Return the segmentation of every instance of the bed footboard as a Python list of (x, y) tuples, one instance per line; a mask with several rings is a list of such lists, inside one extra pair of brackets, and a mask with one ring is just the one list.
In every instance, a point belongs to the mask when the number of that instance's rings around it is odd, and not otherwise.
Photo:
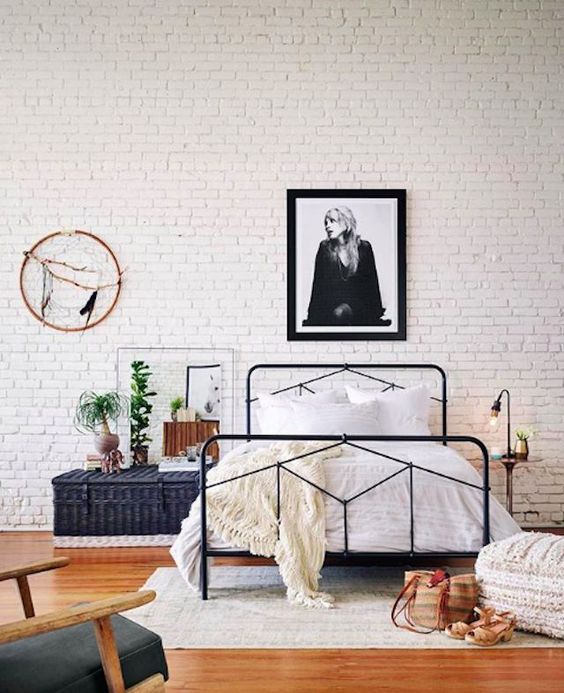
[[(286, 466), (291, 462), (296, 461), (299, 457), (279, 461), (269, 467), (277, 466), (277, 519), (280, 520), (281, 507), (280, 492), (280, 481), (282, 472), (292, 474), (321, 492), (330, 496), (343, 506), (344, 548), (342, 552), (330, 554), (346, 559), (351, 557), (392, 558), (405, 562), (417, 556), (438, 559), (453, 557), (475, 557), (477, 552), (455, 552), (437, 553), (419, 552), (415, 550), (414, 541), (415, 528), (414, 515), (414, 469), (479, 490), (482, 494), (483, 519), (482, 530), (482, 546), (490, 543), (489, 464), (489, 458), (487, 449), (482, 441), (472, 436), (444, 435), (436, 436), (317, 436), (231, 434), (219, 434), (211, 437), (203, 444), (200, 457), (201, 564), (200, 581), (201, 596), (203, 600), (208, 600), (208, 557), (220, 556), (251, 555), (246, 552), (223, 551), (209, 548), (207, 538), (207, 516), (206, 491), (213, 486), (229, 483), (242, 477), (238, 476), (228, 480), (208, 485), (207, 480), (206, 454), (209, 447), (215, 443), (223, 441), (237, 441), (242, 442), (261, 441), (265, 443), (301, 441), (327, 443), (323, 450), (338, 446), (347, 446), (400, 463), (401, 468), (397, 471), (349, 498), (340, 498), (319, 487)], [(350, 552), (349, 547), (348, 506), (357, 499), (401, 474), (407, 474), (409, 479), (409, 498), (410, 552), (385, 553), (379, 552), (369, 553)], [(366, 444), (376, 442), (413, 442), (460, 443), (472, 444), (478, 448), (483, 459), (482, 476), (482, 486), (422, 466), (369, 448)], [(260, 473), (264, 468), (245, 475)]]

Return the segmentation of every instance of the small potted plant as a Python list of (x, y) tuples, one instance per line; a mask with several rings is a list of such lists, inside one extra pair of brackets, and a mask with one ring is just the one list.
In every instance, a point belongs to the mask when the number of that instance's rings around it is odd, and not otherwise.
[(516, 459), (527, 460), (529, 452), (528, 440), (535, 435), (535, 431), (529, 427), (523, 427), (516, 430), (517, 441), (515, 447), (515, 455)]
[(152, 441), (146, 432), (149, 427), (149, 416), (154, 408), (149, 398), (156, 396), (156, 392), (149, 390), (149, 379), (152, 374), (148, 365), (143, 361), (132, 361), (131, 366), (132, 371), (131, 384), (130, 438), (130, 443), (134, 464), (143, 465), (148, 463), (148, 443)]
[(79, 431), (94, 433), (94, 445), (98, 453), (104, 457), (114, 450), (118, 449), (120, 440), (118, 435), (110, 431), (110, 421), (116, 421), (122, 415), (128, 413), (129, 407), (128, 398), (117, 392), (109, 392), (101, 395), (91, 391), (86, 391), (81, 394), (75, 413), (75, 426)]
[(170, 402), (171, 419), (175, 422), (177, 421), (177, 414), (180, 409), (183, 408), (184, 402), (183, 397), (174, 397)]

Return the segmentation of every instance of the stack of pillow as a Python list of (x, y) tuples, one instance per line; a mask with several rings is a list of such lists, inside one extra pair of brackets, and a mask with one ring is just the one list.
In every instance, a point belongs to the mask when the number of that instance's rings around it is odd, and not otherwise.
[(429, 425), (430, 393), (427, 385), (423, 384), (403, 389), (390, 389), (384, 392), (361, 390), (346, 385), (347, 402), (340, 392), (335, 390), (293, 397), (285, 394), (277, 395), (258, 395), (259, 407), (256, 413), (260, 433), (272, 435), (416, 435), (430, 435)]

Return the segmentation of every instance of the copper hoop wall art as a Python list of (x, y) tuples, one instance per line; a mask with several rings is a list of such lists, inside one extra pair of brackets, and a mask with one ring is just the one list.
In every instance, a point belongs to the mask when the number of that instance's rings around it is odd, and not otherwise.
[(104, 320), (116, 305), (121, 289), (123, 271), (110, 247), (101, 239), (90, 232), (79, 230), (55, 232), (39, 240), (30, 250), (24, 251), (24, 259), (20, 273), (20, 290), (25, 304), (34, 317), (44, 325), (63, 332), (77, 332), (90, 329)]

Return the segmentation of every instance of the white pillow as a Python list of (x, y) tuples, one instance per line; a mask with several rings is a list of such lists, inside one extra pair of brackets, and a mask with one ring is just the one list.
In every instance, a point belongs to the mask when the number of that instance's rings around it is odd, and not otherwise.
[(317, 406), (339, 400), (339, 392), (332, 390), (316, 393), (304, 393), (301, 397), (282, 393), (277, 395), (262, 393), (257, 394), (259, 405), (255, 412), (258, 429), (261, 434), (280, 435), (295, 433), (295, 421), (292, 403), (297, 402), (308, 402)]
[(378, 416), (382, 435), (430, 435), (430, 430), (428, 425), (430, 404), (430, 393), (427, 385), (423, 384), (404, 389), (391, 389), (385, 392), (363, 391), (346, 385), (347, 394), (351, 403), (377, 402), (379, 406)]
[(294, 433), (304, 435), (377, 435), (380, 431), (378, 416), (379, 406), (377, 402), (371, 401), (359, 404), (343, 403), (329, 403), (320, 405), (307, 402), (301, 403), (293, 402), (292, 406), (295, 418), (295, 426)]

